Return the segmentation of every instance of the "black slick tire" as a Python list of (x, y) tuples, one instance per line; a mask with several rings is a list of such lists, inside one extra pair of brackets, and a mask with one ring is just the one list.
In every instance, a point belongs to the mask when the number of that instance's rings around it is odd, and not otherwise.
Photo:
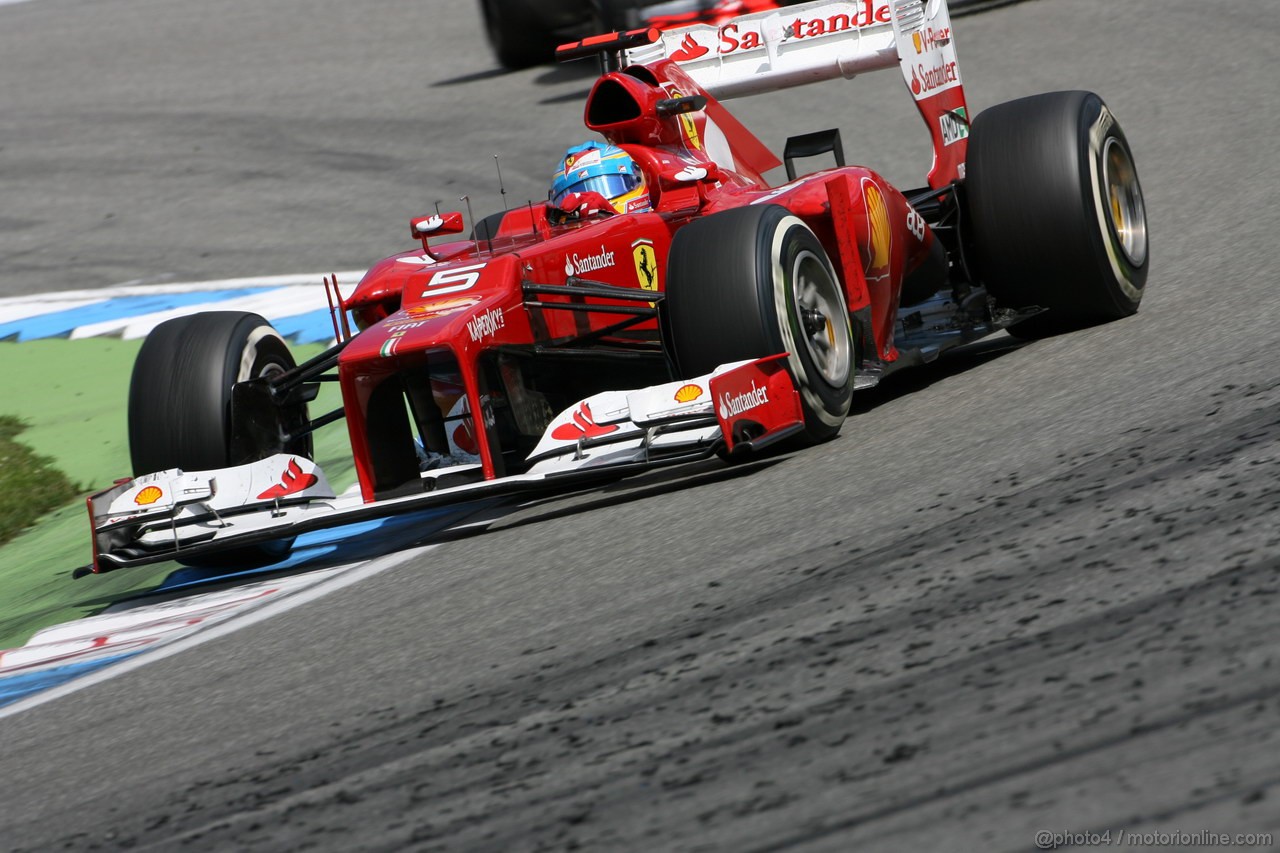
[(602, 32), (618, 32), (640, 27), (644, 23), (638, 0), (596, 0), (595, 5), (599, 24)]
[[(164, 321), (149, 334), (139, 352), (131, 378), (128, 407), (128, 432), (134, 476), (174, 468), (192, 471), (218, 469), (256, 460), (233, 458), (231, 404), (234, 383), (290, 370), (296, 364), (285, 342), (266, 320), (255, 314), (228, 311), (203, 313)], [(281, 541), (235, 549), (214, 559), (201, 560), (200, 565), (272, 562), (288, 554), (292, 540)], [(264, 455), (282, 451), (308, 456), (312, 455), (310, 435), (265, 451)]]
[(506, 68), (516, 70), (550, 62), (554, 59), (557, 40), (526, 0), (481, 0), (480, 5), (489, 43), (498, 61)]
[(1070, 91), (1043, 94), (1004, 103), (982, 112), (975, 118), (968, 145), (965, 188), (968, 207), (968, 237), (974, 250), (978, 274), (997, 301), (1010, 308), (1042, 307), (1048, 310), (1010, 328), (1013, 333), (1029, 338), (1133, 315), (1143, 298), (1149, 264), (1145, 205), (1129, 145), (1118, 122), (1099, 96), (1090, 92)]
[(788, 367), (801, 395), (807, 444), (834, 438), (848, 414), (854, 385), (854, 341), (842, 286), (820, 242), (804, 222), (779, 205), (754, 205), (730, 210), (691, 222), (676, 233), (669, 255), (665, 309), (670, 341), (681, 374), (687, 378), (707, 373), (721, 364), (788, 352)]

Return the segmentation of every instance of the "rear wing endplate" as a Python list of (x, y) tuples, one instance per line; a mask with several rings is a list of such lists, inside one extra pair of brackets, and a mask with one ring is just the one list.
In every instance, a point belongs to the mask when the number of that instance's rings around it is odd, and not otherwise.
[(934, 160), (928, 183), (936, 189), (963, 178), (969, 123), (947, 0), (818, 0), (807, 3), (739, 17), (722, 26), (696, 25), (664, 32), (657, 42), (626, 50), (627, 62), (645, 64), (671, 59), (702, 88), (720, 100), (772, 91), (897, 67), (930, 132), (934, 147)]

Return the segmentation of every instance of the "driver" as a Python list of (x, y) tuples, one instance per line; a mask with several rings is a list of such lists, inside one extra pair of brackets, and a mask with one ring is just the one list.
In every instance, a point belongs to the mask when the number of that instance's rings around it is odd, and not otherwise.
[(644, 175), (631, 156), (619, 147), (606, 143), (590, 141), (569, 148), (554, 174), (549, 198), (553, 206), (562, 207), (568, 196), (583, 193), (597, 193), (607, 201), (618, 214), (650, 211), (652, 207)]

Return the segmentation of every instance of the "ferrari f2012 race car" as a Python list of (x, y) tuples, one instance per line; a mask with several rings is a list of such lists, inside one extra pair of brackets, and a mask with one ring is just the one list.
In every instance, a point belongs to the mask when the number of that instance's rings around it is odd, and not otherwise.
[[(333, 285), (336, 346), (298, 366), (281, 336), (256, 314), (216, 312), (169, 320), (147, 337), (135, 366), (129, 398), (129, 435), (135, 476), (89, 498), (96, 572), (161, 560), (271, 559), (303, 531), (489, 496), (580, 487), (657, 466), (721, 456), (731, 461), (774, 447), (823, 442), (841, 430), (855, 391), (1001, 329), (1029, 338), (1131, 315), (1143, 297), (1149, 262), (1145, 208), (1131, 150), (1114, 115), (1097, 95), (1079, 90), (1038, 95), (994, 106), (970, 122), (946, 0), (820, 0), (734, 19), (730, 24), (612, 34), (562, 47), (565, 59), (602, 51), (607, 68), (587, 96), (584, 123), (639, 172), (623, 212), (586, 182), (546, 202), (495, 213), (468, 227), (461, 212), (432, 213), (410, 220), (419, 246), (375, 264), (345, 300)], [(933, 165), (920, 187), (901, 190), (867, 167), (845, 165), (838, 130), (816, 130), (788, 139), (783, 157), (789, 180), (773, 187), (762, 176), (782, 163), (724, 108), (720, 100), (881, 69), (897, 69), (933, 143)], [(345, 417), (360, 493), (337, 496), (310, 455), (314, 430)], [(562, 173), (570, 183), (600, 165), (600, 151), (569, 152)], [(340, 384), (342, 407), (316, 416), (307, 409), (324, 380)], [(836, 165), (800, 175), (798, 160), (833, 157)]]

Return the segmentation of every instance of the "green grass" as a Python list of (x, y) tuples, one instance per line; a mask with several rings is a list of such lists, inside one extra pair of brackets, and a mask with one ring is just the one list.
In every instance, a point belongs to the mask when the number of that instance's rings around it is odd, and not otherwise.
[[(20, 533), (0, 548), (0, 650), (20, 646), (38, 629), (96, 613), (118, 600), (158, 586), (178, 565), (166, 563), (72, 580), (71, 571), (92, 561), (89, 521), (83, 499), (86, 493), (108, 487), (115, 479), (129, 474), (126, 409), (129, 376), (140, 342), (109, 339), (0, 342), (0, 391), (11, 416), (0, 419), (0, 424), (27, 424), (19, 439), (0, 439), (0, 445), (12, 444), (19, 455), (43, 460), (47, 477), (75, 487), (19, 525)], [(355, 482), (345, 425), (339, 422), (316, 433), (316, 457), (334, 487), (340, 490)], [(340, 399), (336, 383), (324, 383), (312, 412), (324, 412), (336, 407)], [(22, 488), (11, 490), (2, 485), (9, 468), (7, 451), (0, 449), (6, 460), (0, 468), (0, 509), (11, 501), (24, 502)], [(320, 346), (294, 348), (299, 362), (320, 352)]]
[(37, 453), (52, 459), (52, 464), (85, 489), (95, 489), (129, 473), (126, 421), (126, 404), (129, 379), (140, 341), (123, 341), (115, 339), (92, 339), (84, 340), (44, 340), (20, 343), (0, 342), (0, 406), (5, 414), (19, 416), (29, 427), (19, 440)]
[(62, 472), (52, 467), (51, 459), (14, 440), (28, 426), (19, 417), (0, 415), (0, 544), (7, 542), (28, 527), (44, 514), (71, 501), (79, 491)]

